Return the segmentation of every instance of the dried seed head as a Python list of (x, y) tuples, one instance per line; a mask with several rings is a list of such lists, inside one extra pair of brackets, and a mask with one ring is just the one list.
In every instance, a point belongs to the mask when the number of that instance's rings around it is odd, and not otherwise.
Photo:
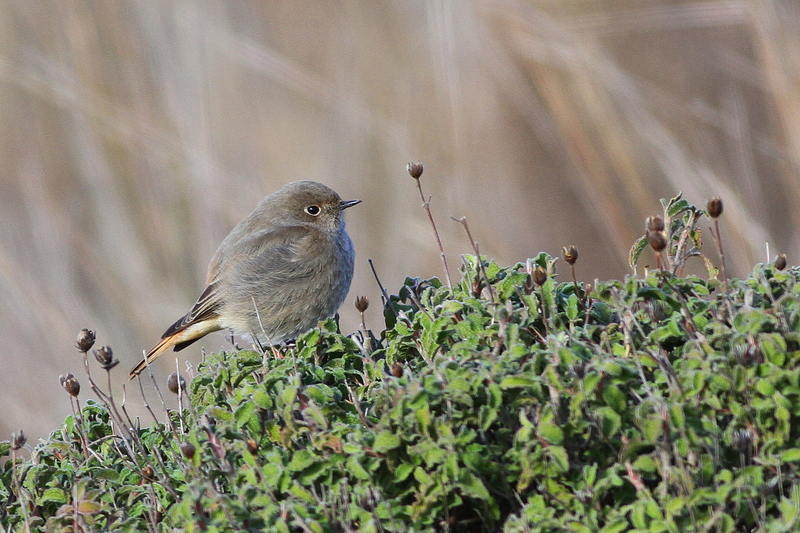
[(539, 286), (543, 286), (546, 282), (548, 277), (546, 271), (540, 266), (535, 269), (533, 273), (533, 281)]
[(99, 349), (93, 351), (94, 356), (98, 362), (104, 370), (109, 371), (119, 363), (119, 361), (113, 358), (113, 352), (110, 346), (104, 346)]
[(186, 459), (190, 460), (194, 457), (196, 450), (195, 446), (191, 442), (186, 442), (180, 445), (180, 449), (182, 454)]
[(578, 258), (578, 251), (574, 245), (572, 246), (562, 248), (562, 254), (565, 261), (570, 265), (574, 265)]
[(750, 343), (745, 343), (743, 344), (739, 344), (733, 347), (732, 353), (736, 361), (743, 366), (749, 366), (763, 362), (763, 356), (758, 346)]
[(658, 232), (663, 231), (665, 227), (663, 217), (659, 215), (654, 215), (646, 218), (646, 232)]
[(182, 391), (186, 391), (186, 383), (184, 377), (176, 373), (173, 373), (168, 376), (167, 381), (167, 385), (169, 390), (174, 394), (178, 394)]
[(367, 310), (369, 305), (369, 301), (368, 297), (364, 296), (357, 296), (355, 299), (355, 306), (357, 310), (361, 313), (363, 313)]
[(654, 251), (659, 252), (663, 251), (667, 245), (667, 240), (666, 235), (664, 231), (648, 231), (647, 236), (649, 244), (653, 249)]
[(411, 176), (411, 177), (415, 179), (419, 179), (423, 172), (423, 167), (422, 163), (418, 161), (419, 162), (409, 162), (407, 166), (407, 170)]
[(774, 264), (776, 269), (780, 271), (784, 270), (786, 268), (787, 264), (787, 259), (785, 254), (780, 254), (775, 260)]
[(86, 353), (91, 349), (95, 342), (96, 336), (95, 332), (84, 327), (78, 334), (76, 346), (81, 352)]
[(391, 369), (391, 373), (394, 377), (398, 378), (402, 376), (403, 374), (403, 367), (401, 363), (397, 362), (396, 362), (392, 364)]
[(592, 501), (594, 496), (594, 491), (588, 488), (586, 489), (582, 489), (575, 492), (575, 495), (579, 502), (585, 505), (589, 505)]
[(17, 450), (21, 449), (26, 443), (27, 439), (22, 430), (17, 433), (12, 433), (11, 438), (12, 449)]
[(141, 473), (142, 477), (145, 482), (152, 482), (156, 480), (155, 475), (153, 468), (149, 466), (145, 466), (142, 470)]
[(752, 449), (753, 441), (753, 436), (751, 431), (746, 428), (735, 430), (732, 435), (733, 445), (742, 453), (747, 453)]
[(69, 374), (59, 376), (59, 380), (62, 386), (71, 396), (76, 397), (80, 394), (80, 384), (72, 373), (67, 373)]
[(723, 204), (722, 200), (718, 197), (714, 197), (709, 200), (707, 204), (707, 211), (709, 216), (713, 219), (717, 219), (723, 212)]
[(246, 441), (246, 445), (247, 449), (251, 454), (255, 455), (258, 451), (259, 448), (258, 444), (255, 439), (249, 437)]
[(659, 322), (663, 320), (667, 315), (667, 311), (668, 307), (666, 303), (660, 300), (647, 299), (645, 306), (645, 311), (650, 320), (655, 322)]

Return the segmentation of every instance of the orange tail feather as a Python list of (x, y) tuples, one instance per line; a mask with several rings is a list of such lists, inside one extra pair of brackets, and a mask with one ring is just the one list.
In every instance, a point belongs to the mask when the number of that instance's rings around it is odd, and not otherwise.
[(218, 331), (223, 328), (219, 325), (218, 316), (214, 318), (195, 323), (171, 335), (163, 337), (161, 341), (147, 353), (145, 357), (130, 371), (130, 380), (139, 375), (145, 368), (163, 353), (178, 344), (186, 344), (198, 339), (214, 331)]
[(146, 354), (145, 358), (140, 361), (130, 372), (130, 379), (132, 379), (139, 375), (145, 368), (164, 352), (168, 350), (180, 341), (179, 337), (182, 337), (184, 332), (180, 332), (171, 336), (163, 338), (159, 343)]

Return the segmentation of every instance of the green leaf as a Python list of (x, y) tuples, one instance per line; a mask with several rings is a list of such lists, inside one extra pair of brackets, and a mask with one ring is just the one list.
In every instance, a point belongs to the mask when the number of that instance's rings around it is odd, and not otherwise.
[(552, 459), (556, 467), (557, 473), (566, 473), (569, 469), (569, 457), (565, 448), (561, 446), (549, 446), (545, 449), (547, 454)]
[(653, 444), (660, 438), (663, 433), (663, 423), (661, 419), (655, 416), (651, 416), (644, 419), (639, 422), (639, 425), (642, 432), (642, 435), (646, 443)]
[(660, 289), (656, 287), (649, 286), (645, 286), (637, 290), (637, 298), (648, 299), (653, 299), (662, 301), (666, 301), (668, 300), (665, 293)]
[(691, 205), (684, 199), (680, 198), (680, 195), (671, 200), (667, 207), (666, 214), (670, 219), (674, 218), (691, 207)]
[(413, 474), (415, 479), (424, 487), (433, 483), (433, 479), (423, 468), (418, 466), (414, 468)]
[(44, 491), (38, 501), (39, 504), (53, 503), (62, 504), (66, 503), (68, 500), (68, 496), (66, 492), (60, 488), (52, 487), (44, 490)]
[(644, 506), (641, 501), (636, 501), (632, 507), (630, 517), (632, 522), (634, 526), (637, 530), (646, 531), (648, 522)]
[(91, 501), (83, 501), (78, 504), (77, 512), (84, 515), (90, 514), (88, 515), (94, 514), (100, 511), (101, 507), (97, 502)]
[(623, 413), (627, 408), (625, 395), (615, 383), (610, 383), (603, 391), (603, 397), (607, 405), (618, 413)]
[(490, 500), (490, 495), (483, 482), (477, 477), (465, 469), (462, 469), (459, 476), (458, 483), (465, 495), (482, 500)]
[(230, 411), (226, 409), (221, 407), (213, 406), (208, 409), (207, 414), (211, 417), (217, 420), (222, 421), (233, 421), (233, 415)]
[(379, 453), (384, 453), (400, 446), (401, 442), (400, 438), (394, 433), (387, 430), (384, 430), (376, 436), (373, 446), (374, 450)]
[(256, 406), (253, 402), (247, 401), (240, 405), (236, 410), (234, 416), (237, 427), (243, 427), (250, 424), (252, 418), (255, 412)]
[(408, 463), (403, 463), (396, 468), (394, 475), (395, 481), (400, 482), (404, 481), (414, 471), (415, 465)]
[(664, 520), (664, 514), (662, 510), (660, 505), (651, 497), (645, 501), (645, 510), (648, 516), (654, 520), (660, 521)]
[(644, 235), (635, 241), (629, 252), (629, 266), (634, 270), (638, 262), (640, 256), (648, 244), (648, 240), (646, 235)]
[(800, 461), (800, 448), (790, 448), (781, 452), (780, 457), (782, 462), (789, 462)]
[(669, 406), (669, 418), (671, 423), (673, 427), (677, 428), (681, 428), (685, 427), (686, 421), (686, 417), (684, 411), (683, 406), (679, 404), (673, 404)]
[(758, 344), (762, 351), (765, 360), (779, 367), (783, 367), (785, 363), (786, 359), (787, 346), (786, 341), (782, 336), (776, 333), (763, 333), (758, 336)]
[(316, 457), (306, 450), (298, 450), (293, 455), (287, 467), (288, 471), (297, 472), (302, 471), (316, 463)]
[(596, 414), (600, 422), (602, 432), (604, 436), (611, 437), (620, 431), (622, 424), (620, 415), (615, 411), (608, 407), (601, 407), (597, 409)]
[(599, 533), (620, 533), (629, 529), (629, 524), (627, 520), (623, 517), (618, 517), (599, 530)]
[(578, 317), (579, 313), (578, 297), (574, 294), (571, 294), (567, 301), (565, 308), (565, 312), (568, 319), (572, 322), (576, 321)]
[[(798, 520), (800, 520), (800, 507), (797, 501), (786, 497), (782, 497), (778, 504), (778, 507), (781, 513), (780, 523), (784, 526), (792, 527), (797, 525)], [(789, 531), (789, 529), (781, 529), (784, 531)]]
[(755, 387), (758, 392), (764, 396), (770, 397), (775, 393), (775, 389), (773, 385), (766, 379), (761, 379), (757, 381)]
[(113, 469), (109, 468), (92, 468), (91, 473), (92, 477), (96, 479), (101, 479), (110, 481), (114, 481), (118, 480), (120, 476), (119, 472)]
[(515, 375), (505, 377), (500, 383), (501, 389), (524, 388), (532, 388), (536, 383), (536, 381), (530, 378), (523, 376), (519, 376)]
[(296, 497), (309, 503), (315, 503), (315, 496), (296, 481), (289, 487), (289, 492)]
[(349, 456), (346, 462), (347, 466), (347, 471), (354, 476), (359, 479), (365, 481), (370, 480), (372, 476), (363, 466), (356, 456)]
[(492, 423), (497, 419), (498, 415), (498, 408), (493, 408), (487, 405), (481, 405), (478, 410), (478, 417), (481, 430), (484, 431), (488, 430)]
[(538, 435), (551, 444), (560, 445), (563, 441), (564, 435), (562, 430), (555, 421), (553, 413), (549, 410), (545, 410), (542, 414), (536, 427)]
[(708, 378), (708, 383), (711, 389), (715, 391), (724, 392), (728, 392), (731, 388), (731, 383), (729, 379), (725, 376), (720, 374), (711, 374)]
[(656, 465), (651, 457), (647, 455), (641, 455), (633, 462), (632, 466), (635, 471), (639, 472), (643, 472), (649, 474), (655, 473), (656, 469)]

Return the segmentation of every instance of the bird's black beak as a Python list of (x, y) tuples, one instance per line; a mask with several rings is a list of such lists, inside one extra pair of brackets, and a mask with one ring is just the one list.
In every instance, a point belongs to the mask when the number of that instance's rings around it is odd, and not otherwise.
[(340, 211), (346, 209), (355, 205), (361, 202), (362, 200), (358, 199), (360, 200), (354, 200), (342, 201), (339, 203), (339, 207)]

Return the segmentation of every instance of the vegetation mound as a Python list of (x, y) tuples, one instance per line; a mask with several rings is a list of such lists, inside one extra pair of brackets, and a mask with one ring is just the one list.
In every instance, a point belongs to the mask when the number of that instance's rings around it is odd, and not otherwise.
[[(136, 429), (109, 396), (96, 389), (100, 402), (89, 401), (26, 460), (19, 457), (22, 438), (0, 445), (8, 459), (0, 475), (0, 521), (17, 531), (143, 531), (424, 532), (579, 532), (796, 531), (800, 524), (800, 270), (758, 264), (749, 279), (724, 281), (677, 275), (665, 264), (645, 276), (587, 286), (555, 280), (555, 261), (543, 253), (535, 259), (505, 268), (477, 256), (465, 256), (460, 281), (449, 289), (436, 280), (409, 279), (385, 304), (386, 328), (377, 341), (365, 328), (350, 337), (338, 334), (333, 320), (304, 335), (280, 357), (248, 351), (210, 355), (190, 384), (190, 401), (175, 376), (171, 383), (186, 408), (168, 413), (170, 422)], [(671, 247), (694, 230), (691, 222), (664, 229)], [(678, 213), (686, 223), (692, 211), (684, 204)]]

